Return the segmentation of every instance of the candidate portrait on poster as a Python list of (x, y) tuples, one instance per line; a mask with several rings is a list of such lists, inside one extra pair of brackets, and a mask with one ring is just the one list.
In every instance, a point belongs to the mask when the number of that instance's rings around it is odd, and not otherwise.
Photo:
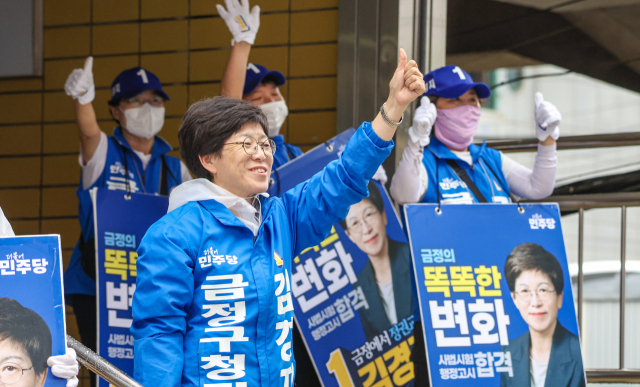
[(557, 259), (540, 245), (533, 243), (524, 243), (515, 247), (506, 259), (504, 271), (513, 302), (530, 329), (520, 336), (510, 341), (503, 351), (510, 351), (513, 367), (513, 378), (505, 373), (501, 373), (501, 387), (579, 387), (585, 385), (579, 338), (561, 325), (558, 319), (558, 313), (563, 304), (565, 284), (562, 267)]
[(47, 359), (52, 355), (52, 337), (50, 329), (44, 319), (36, 312), (23, 306), (16, 300), (0, 296), (0, 385), (10, 385), (16, 387), (40, 387), (44, 386), (48, 373)]
[(345, 219), (340, 223), (349, 239), (370, 258), (357, 276), (358, 282), (370, 307), (359, 310), (365, 335), (368, 341), (392, 327), (400, 321), (413, 315), (410, 275), (410, 264), (411, 254), (409, 244), (398, 242), (388, 237), (386, 228), (388, 221), (382, 196), (378, 188), (374, 182), (370, 182), (368, 188), (370, 195), (357, 204), (351, 206)]

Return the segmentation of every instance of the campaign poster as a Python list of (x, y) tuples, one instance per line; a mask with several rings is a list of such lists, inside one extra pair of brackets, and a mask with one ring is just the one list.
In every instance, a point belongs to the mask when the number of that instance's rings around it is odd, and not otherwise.
[[(132, 301), (136, 286), (136, 275), (137, 249), (148, 228), (168, 212), (168, 197), (156, 195), (132, 193), (128, 199), (124, 191), (96, 188), (91, 191), (94, 211), (96, 250), (98, 321), (98, 354), (132, 377), (134, 369), (134, 339), (130, 332), (132, 321)], [(109, 383), (98, 377), (100, 387), (109, 387)]]
[(454, 205), (418, 204), (404, 206), (414, 266), (432, 387), (458, 386), (545, 387), (585, 386), (586, 379), (582, 360), (577, 320), (558, 206), (554, 204), (500, 204)]
[(47, 360), (50, 356), (65, 355), (66, 332), (64, 298), (63, 300), (62, 261), (59, 235), (4, 237), (0, 238), (0, 338), (0, 385), (60, 387), (66, 386), (67, 381), (53, 375), (47, 365)]
[[(329, 237), (318, 245), (306, 249), (293, 261), (291, 278), (295, 320), (323, 385), (347, 387), (360, 386), (412, 386), (414, 377), (413, 366), (409, 359), (413, 341), (413, 307), (411, 293), (410, 248), (397, 214), (383, 185), (373, 180), (369, 185), (370, 196), (352, 206), (345, 220), (334, 225)], [(343, 133), (279, 168), (275, 178), (280, 190), (272, 184), (272, 194), (279, 195), (308, 179), (338, 157), (355, 131), (351, 130)]]

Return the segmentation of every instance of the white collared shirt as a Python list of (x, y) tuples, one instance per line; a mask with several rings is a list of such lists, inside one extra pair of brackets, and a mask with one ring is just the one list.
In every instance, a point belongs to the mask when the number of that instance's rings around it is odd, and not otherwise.
[(262, 220), (259, 196), (269, 197), (265, 192), (255, 196), (252, 205), (244, 198), (238, 196), (204, 178), (199, 178), (185, 182), (173, 189), (170, 195), (168, 212), (169, 212), (189, 202), (203, 200), (215, 200), (227, 208), (248, 228), (253, 232), (254, 236), (256, 236)]

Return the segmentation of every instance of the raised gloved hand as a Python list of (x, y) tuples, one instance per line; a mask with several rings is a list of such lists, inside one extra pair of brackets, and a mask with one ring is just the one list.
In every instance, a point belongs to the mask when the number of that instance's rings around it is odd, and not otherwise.
[(383, 184), (383, 185), (387, 183), (388, 179), (386, 172), (382, 165), (381, 164), (372, 178), (372, 180), (376, 180)]
[(227, 10), (221, 5), (216, 5), (219, 14), (226, 23), (233, 36), (231, 43), (233, 45), (237, 42), (244, 41), (253, 44), (260, 25), (260, 7), (256, 5), (250, 12), (248, 0), (242, 0), (242, 6), (238, 0), (225, 0)]
[(74, 349), (67, 347), (65, 355), (54, 356), (48, 357), (47, 363), (51, 368), (53, 375), (59, 378), (67, 379), (66, 387), (77, 387), (79, 382), (77, 377), (80, 367), (76, 359), (76, 353)]
[(550, 137), (556, 140), (559, 138), (559, 125), (562, 118), (560, 113), (556, 106), (549, 102), (544, 100), (542, 93), (536, 92), (534, 96), (535, 110), (534, 114), (536, 123), (536, 135), (539, 141), (543, 141)]
[(420, 105), (416, 110), (414, 114), (413, 123), (412, 127), (409, 128), (409, 134), (411, 141), (418, 144), (423, 147), (429, 144), (431, 130), (435, 122), (437, 115), (437, 111), (435, 105), (425, 96), (420, 99)]
[(79, 102), (80, 104), (85, 105), (93, 101), (95, 94), (95, 88), (92, 71), (93, 59), (90, 55), (86, 60), (83, 69), (74, 69), (66, 81), (64, 88), (67, 95), (71, 96)]

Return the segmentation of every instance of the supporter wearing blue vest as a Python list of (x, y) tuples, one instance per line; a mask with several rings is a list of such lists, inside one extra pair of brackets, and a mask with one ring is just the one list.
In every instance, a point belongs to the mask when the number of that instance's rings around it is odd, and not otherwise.
[(98, 187), (126, 192), (168, 195), (172, 188), (191, 178), (188, 169), (180, 160), (166, 154), (173, 149), (166, 141), (156, 135), (163, 127), (165, 111), (164, 104), (170, 98), (163, 90), (160, 81), (154, 74), (139, 67), (126, 70), (119, 74), (112, 84), (109, 105), (111, 115), (118, 124), (110, 138), (100, 130), (92, 104), (95, 93), (92, 71), (93, 57), (88, 57), (83, 69), (76, 69), (70, 75), (65, 85), (65, 91), (76, 100), (76, 114), (80, 133), (81, 149), (79, 160), (82, 170), (81, 181), (77, 192), (79, 200), (79, 218), (82, 234), (72, 254), (69, 266), (63, 275), (66, 298), (72, 303), (83, 343), (95, 351), (96, 345), (96, 300), (94, 231), (93, 210), (89, 190)]
[(288, 114), (288, 108), (280, 91), (279, 87), (285, 84), (287, 78), (280, 72), (274, 70), (270, 71), (266, 67), (248, 62), (251, 49), (260, 25), (260, 7), (255, 5), (250, 12), (248, 0), (242, 0), (242, 6), (238, 0), (230, 0), (226, 2), (227, 8), (217, 5), (218, 12), (225, 21), (233, 36), (231, 53), (221, 83), (221, 95), (227, 97), (241, 98), (255, 105), (260, 106), (268, 119), (268, 135), (275, 143), (278, 148), (274, 157), (273, 170), (303, 154), (299, 147), (285, 143), (285, 137), (279, 132)]
[[(419, 202), (449, 204), (493, 203), (511, 203), (511, 196), (529, 199), (541, 199), (551, 194), (554, 187), (557, 164), (556, 141), (559, 136), (560, 113), (554, 105), (544, 100), (541, 92), (534, 95), (536, 133), (539, 143), (533, 170), (528, 169), (500, 152), (482, 145), (472, 144), (481, 113), (479, 100), (490, 97), (490, 89), (483, 83), (475, 83), (469, 74), (457, 66), (450, 65), (435, 70), (425, 75), (426, 91), (414, 116), (413, 126), (409, 130), (409, 140), (392, 181), (390, 191), (393, 198), (400, 205)], [(416, 386), (428, 385), (427, 363), (419, 307), (415, 285), (413, 280), (414, 313), (416, 342), (412, 352), (412, 361), (414, 361)], [(434, 126), (434, 136), (430, 136)]]

